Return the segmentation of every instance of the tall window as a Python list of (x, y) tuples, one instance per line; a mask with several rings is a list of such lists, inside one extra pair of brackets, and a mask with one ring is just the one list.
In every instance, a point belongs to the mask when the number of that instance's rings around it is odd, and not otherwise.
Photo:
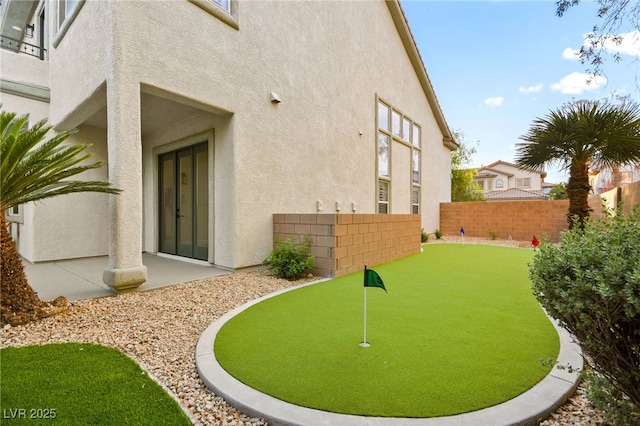
[[(377, 133), (377, 148), (378, 192), (378, 213), (385, 214), (389, 213), (390, 166), (390, 143), (392, 139), (391, 132), (392, 129), (391, 108), (382, 102), (378, 102), (377, 109), (378, 132)], [(397, 115), (394, 110), (394, 117)]]
[(516, 178), (516, 187), (519, 188), (526, 188), (531, 187), (531, 178), (527, 177), (528, 178)]
[[(410, 118), (406, 116), (400, 111), (382, 100), (377, 101), (377, 166), (378, 174), (377, 178), (378, 192), (378, 212), (383, 214), (390, 213), (390, 191), (394, 173), (410, 173), (411, 191), (410, 196), (412, 213), (419, 214), (420, 209), (421, 179), (421, 127)], [(410, 159), (408, 164), (401, 166), (402, 170), (392, 170), (390, 161), (394, 146), (397, 142), (411, 149)]]

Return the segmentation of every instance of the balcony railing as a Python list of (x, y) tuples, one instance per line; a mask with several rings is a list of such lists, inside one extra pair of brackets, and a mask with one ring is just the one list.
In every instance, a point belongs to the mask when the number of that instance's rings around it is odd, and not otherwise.
[(46, 50), (44, 48), (11, 38), (4, 35), (0, 35), (0, 48), (6, 49), (18, 53), (24, 53), (38, 58), (44, 61), (44, 54)]

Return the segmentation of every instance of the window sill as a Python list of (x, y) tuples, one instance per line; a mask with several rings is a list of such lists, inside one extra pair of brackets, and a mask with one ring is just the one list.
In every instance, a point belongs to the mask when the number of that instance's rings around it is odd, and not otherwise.
[(209, 13), (233, 28), (239, 31), (239, 27), (237, 19), (237, 1), (231, 0), (231, 9), (233, 13), (229, 13), (211, 1), (209, 0), (188, 0), (192, 3)]
[(63, 24), (59, 29), (53, 40), (52, 44), (54, 48), (58, 48), (57, 47), (63, 38), (70, 26), (73, 22), (78, 14), (80, 10), (83, 6), (86, 0), (79, 0), (71, 13), (65, 20)]

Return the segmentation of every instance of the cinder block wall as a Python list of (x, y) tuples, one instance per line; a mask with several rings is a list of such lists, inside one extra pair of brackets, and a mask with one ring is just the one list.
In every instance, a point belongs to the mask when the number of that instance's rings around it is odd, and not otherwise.
[(525, 241), (531, 240), (534, 234), (539, 237), (546, 235), (554, 242), (559, 241), (560, 232), (567, 228), (567, 215), (569, 204), (568, 200), (560, 200), (552, 201), (543, 200), (539, 201), (468, 202), (440, 203), (440, 230), (445, 235), (460, 235), (460, 228), (464, 226), (465, 236), (489, 238), (491, 233), (497, 233), (497, 239), (508, 239), (510, 235), (513, 240)]
[[(498, 239), (507, 239), (510, 235), (514, 240), (529, 241), (535, 234), (538, 238), (546, 234), (554, 242), (558, 242), (562, 231), (567, 229), (568, 200), (547, 200), (543, 201), (520, 201), (440, 203), (440, 229), (444, 235), (460, 235), (460, 226), (464, 227), (466, 236), (490, 238), (490, 233), (497, 233)], [(589, 199), (589, 206), (593, 209), (592, 216), (597, 217), (603, 217), (602, 207), (604, 198), (608, 207), (613, 209), (618, 203), (619, 199), (623, 202), (625, 212), (629, 212), (636, 206), (640, 206), (640, 181), (621, 187), (619, 198), (617, 188)]]
[(315, 275), (331, 277), (337, 277), (362, 270), (365, 264), (370, 267), (419, 252), (421, 245), (420, 235), (421, 219), (419, 215), (340, 214), (273, 214), (273, 228), (274, 240), (293, 238), (296, 243), (302, 242), (307, 235), (311, 238), (310, 250), (315, 256), (316, 267), (312, 271)]

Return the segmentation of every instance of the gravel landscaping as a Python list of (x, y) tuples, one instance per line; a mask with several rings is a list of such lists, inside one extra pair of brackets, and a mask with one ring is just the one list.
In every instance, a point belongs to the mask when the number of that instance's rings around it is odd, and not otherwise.
[[(195, 281), (152, 291), (124, 294), (118, 296), (72, 302), (68, 312), (25, 325), (0, 329), (0, 343), (2, 347), (64, 342), (90, 342), (114, 347), (129, 355), (175, 396), (197, 424), (210, 425), (266, 425), (264, 420), (245, 416), (207, 389), (198, 376), (195, 365), (195, 347), (201, 333), (215, 320), (228, 311), (253, 299), (312, 279), (293, 282), (275, 278), (265, 270), (252, 272), (238, 273)], [(547, 426), (574, 425), (606, 425), (601, 414), (592, 408), (581, 390), (548, 419), (541, 424)], [(527, 246), (523, 243), (465, 238), (465, 243), (475, 243)], [(429, 241), (434, 242), (459, 241), (459, 237)]]

